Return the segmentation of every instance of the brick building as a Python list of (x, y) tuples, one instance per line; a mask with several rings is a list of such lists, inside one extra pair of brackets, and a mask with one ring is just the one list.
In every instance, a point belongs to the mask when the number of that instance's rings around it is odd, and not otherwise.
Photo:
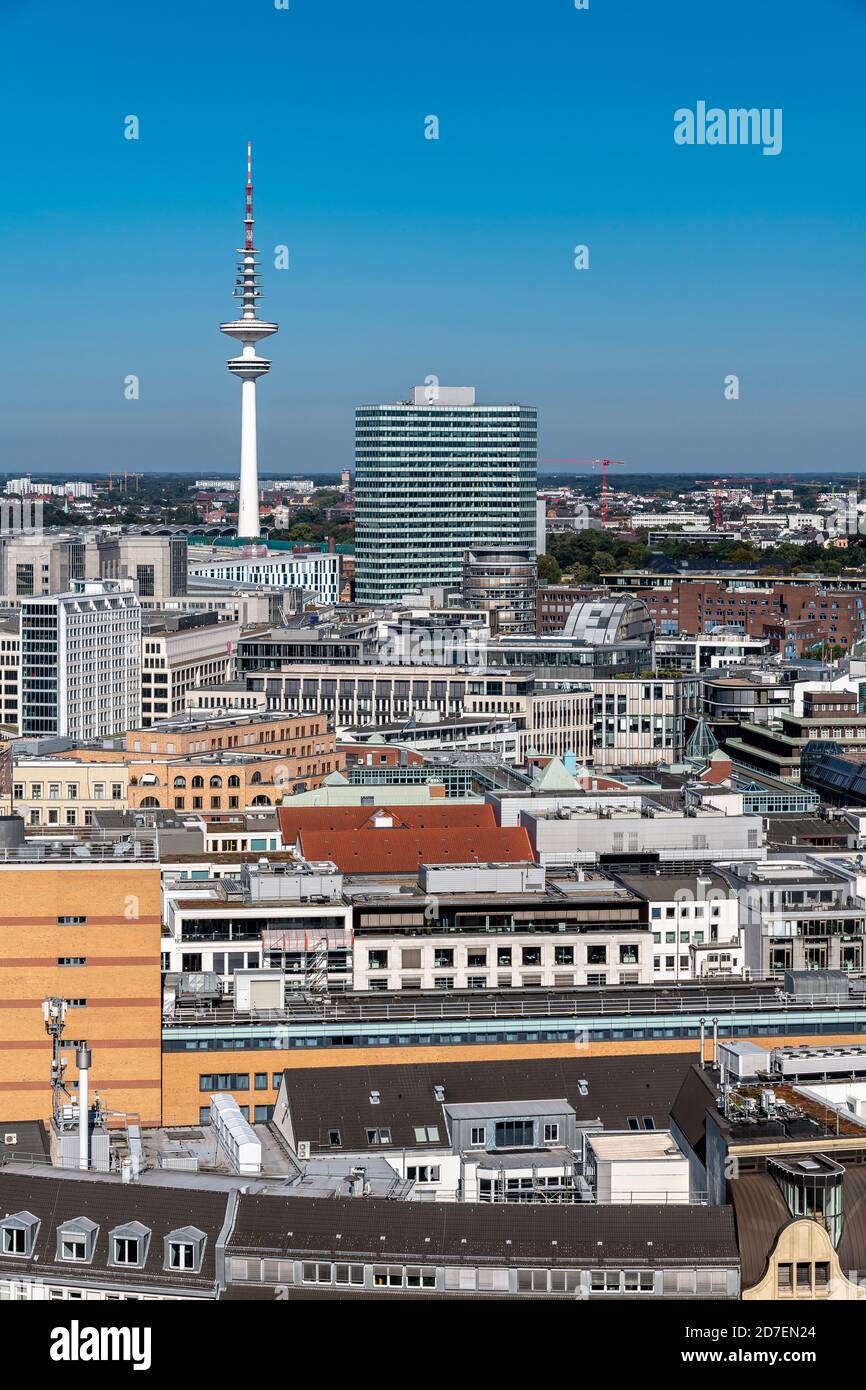
[[(778, 650), (796, 657), (820, 642), (847, 649), (866, 635), (866, 596), (860, 586), (843, 587), (822, 582), (737, 575), (715, 577), (695, 576), (606, 576), (617, 587), (627, 587), (646, 602), (659, 635), (704, 633), (719, 625), (734, 625), (751, 637), (769, 637)], [(539, 590), (539, 612), (550, 591)]]

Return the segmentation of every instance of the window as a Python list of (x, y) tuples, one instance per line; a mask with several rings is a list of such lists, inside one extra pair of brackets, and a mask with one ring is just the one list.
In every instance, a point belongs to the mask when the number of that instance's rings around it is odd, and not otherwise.
[(591, 945), (587, 947), (587, 965), (603, 965), (607, 963), (607, 947), (603, 945)]
[(92, 1260), (98, 1226), (87, 1218), (82, 1217), (59, 1228), (57, 1234), (57, 1256), (60, 1260), (72, 1262), (88, 1262)]
[(651, 1271), (624, 1271), (624, 1291), (629, 1292), (654, 1292), (654, 1277)]
[(368, 1145), (389, 1145), (392, 1141), (391, 1132), (390, 1128), (385, 1127), (383, 1128), (369, 1128), (366, 1132)]
[(316, 1263), (311, 1262), (302, 1264), (302, 1279), (304, 1283), (330, 1284), (332, 1280), (332, 1268), (330, 1263)]
[(812, 1272), (811, 1265), (806, 1262), (798, 1262), (796, 1266), (796, 1284), (798, 1291), (807, 1290), (811, 1291), (812, 1279)]
[(406, 1267), (406, 1288), (436, 1288), (436, 1270), (416, 1267)]
[(550, 1286), (551, 1292), (575, 1293), (580, 1289), (581, 1283), (580, 1272), (575, 1270), (552, 1270), (550, 1274)]
[(86, 957), (61, 957), (57, 958), (57, 962), (58, 966), (68, 967), (77, 966), (82, 966), (86, 965)]
[(470, 1147), (477, 1147), (484, 1148), (486, 1143), (486, 1132), (484, 1126), (472, 1126), (470, 1129)]
[(340, 1147), (342, 1142), (341, 1137), (341, 1131), (338, 1129), (329, 1129), (328, 1134), (328, 1141), (330, 1146), (335, 1148)]
[(199, 1272), (201, 1265), (206, 1237), (204, 1232), (190, 1225), (170, 1233), (165, 1239), (165, 1268), (170, 1271)]
[(334, 1282), (338, 1285), (347, 1285), (364, 1286), (364, 1269), (363, 1265), (336, 1264), (334, 1268), (335, 1278)]
[(546, 1293), (548, 1289), (548, 1270), (533, 1269), (535, 1270), (518, 1270), (517, 1279), (517, 1287), (519, 1292), (541, 1292)]
[(559, 1123), (545, 1123), (543, 1129), (543, 1139), (545, 1144), (557, 1144), (559, 1141)]
[(403, 1287), (404, 1277), (402, 1267), (386, 1266), (388, 1267), (374, 1267), (373, 1274), (373, 1287)]
[(261, 1091), (267, 1090), (269, 1087), (269, 1078), (267, 1073), (256, 1073), (254, 1077), (254, 1086), (256, 1090)]
[(215, 1092), (232, 1091), (249, 1091), (249, 1074), (229, 1074), (201, 1074), (199, 1080), (199, 1091)]
[(149, 1230), (137, 1222), (114, 1228), (110, 1233), (110, 1261), (112, 1265), (129, 1266), (140, 1268), (144, 1265), (150, 1234)]
[(37, 1217), (28, 1211), (20, 1211), (4, 1218), (0, 1226), (2, 1230), (2, 1252), (6, 1255), (29, 1257), (32, 1253), (36, 1234), (40, 1223)]
[(819, 1262), (815, 1264), (815, 1289), (825, 1289), (829, 1286), (830, 1280), (830, 1267), (828, 1262)]
[(534, 1123), (530, 1120), (517, 1120), (495, 1121), (495, 1148), (531, 1147), (534, 1143)]
[(439, 1142), (439, 1131), (437, 1126), (430, 1126), (426, 1127), (414, 1127), (415, 1140), (417, 1143), (430, 1142)]
[(409, 1165), (406, 1169), (406, 1179), (420, 1183), (431, 1183), (440, 1181), (441, 1170), (440, 1165)]

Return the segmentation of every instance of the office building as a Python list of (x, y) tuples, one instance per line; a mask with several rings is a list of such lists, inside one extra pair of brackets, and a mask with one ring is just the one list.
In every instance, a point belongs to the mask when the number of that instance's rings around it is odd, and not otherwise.
[(409, 399), (390, 405), (365, 405), (356, 410), (356, 596), (361, 602), (394, 600), (433, 587), (462, 588), (464, 552), (480, 545), (518, 545), (534, 550), (536, 532), (537, 418), (536, 409), (518, 404), (492, 405), (476, 403), (474, 387), (415, 387)]
[(491, 632), (504, 634), (533, 633), (535, 624), (536, 562), (534, 547), (493, 545), (468, 550), (464, 557), (463, 600), (469, 607), (483, 610), (491, 615)]
[(233, 674), (235, 653), (241, 629), (239, 622), (220, 622), (217, 614), (172, 614), (161, 612), (145, 615), (142, 625), (142, 688), (141, 723), (145, 727), (183, 711), (186, 707), (186, 694), (198, 686), (226, 680)]
[(139, 725), (141, 710), (141, 606), (128, 581), (78, 581), (70, 593), (26, 598), (21, 601), (21, 733), (25, 736), (64, 735), (83, 740), (108, 736)]
[(108, 534), (98, 540), (99, 577), (105, 579), (128, 579), (134, 582), (135, 591), (143, 605), (151, 606), (165, 600), (185, 596), (187, 592), (187, 538), (182, 535), (157, 536), (131, 531), (114, 536)]

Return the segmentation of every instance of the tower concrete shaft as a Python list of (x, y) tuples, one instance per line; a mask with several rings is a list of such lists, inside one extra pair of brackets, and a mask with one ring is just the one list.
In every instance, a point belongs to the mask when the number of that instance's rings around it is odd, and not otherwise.
[(256, 342), (279, 331), (277, 324), (256, 318), (256, 302), (261, 296), (258, 256), (253, 239), (253, 188), (251, 168), (251, 145), (248, 145), (247, 181), (245, 190), (244, 247), (237, 250), (240, 258), (233, 294), (242, 304), (241, 318), (220, 325), (220, 331), (242, 344), (241, 354), (227, 361), (228, 368), (242, 383), (241, 446), (238, 523), (238, 536), (244, 539), (257, 539), (260, 533), (257, 446), (256, 399), (256, 380), (270, 371), (270, 361), (257, 355)]

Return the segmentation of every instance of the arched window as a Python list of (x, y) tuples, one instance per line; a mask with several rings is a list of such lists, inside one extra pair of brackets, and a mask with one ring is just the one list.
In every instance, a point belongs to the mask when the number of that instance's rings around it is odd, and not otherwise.
[(252, 806), (267, 805), (271, 805), (270, 798), (266, 795), (260, 795), (252, 799)]
[(151, 796), (145, 796), (140, 803), (140, 807), (143, 809), (152, 809), (159, 808), (160, 804), (158, 798)]
[(222, 788), (222, 779), (219, 775), (211, 776), (209, 784), (211, 788)]
[(252, 774), (250, 779), (251, 783), (256, 785), (261, 784), (262, 780), (261, 772), (257, 771)]
[(228, 788), (236, 788), (240, 787), (240, 780), (239, 776), (235, 775), (231, 775), (228, 779)]
[(192, 779), (192, 784), (191, 784), (193, 788), (204, 788), (204, 781), (203, 777), (199, 776), (194, 776)]
[(181, 775), (174, 778), (173, 785), (176, 788), (185, 789), (187, 784), (186, 783), (186, 777)]

